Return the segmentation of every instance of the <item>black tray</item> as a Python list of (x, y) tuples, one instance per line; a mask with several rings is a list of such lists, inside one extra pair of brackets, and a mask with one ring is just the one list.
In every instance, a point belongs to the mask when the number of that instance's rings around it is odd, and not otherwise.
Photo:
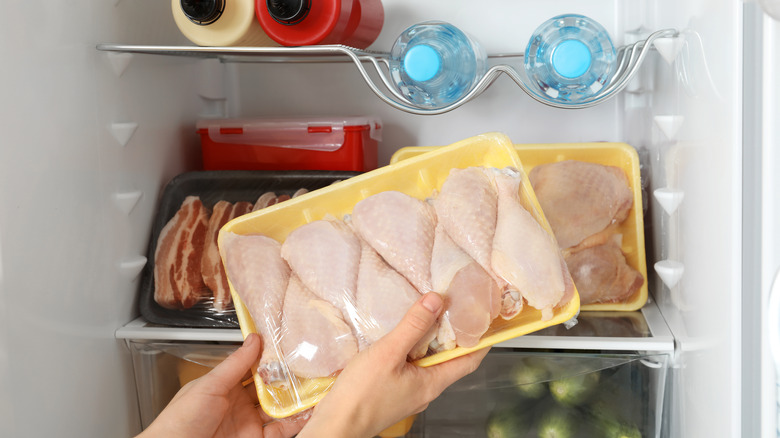
[(173, 178), (164, 189), (152, 228), (152, 232), (147, 253), (147, 263), (142, 272), (139, 300), (140, 312), (147, 321), (157, 324), (186, 327), (213, 328), (221, 327), (230, 328), (239, 328), (238, 322), (234, 309), (219, 313), (208, 303), (200, 303), (189, 309), (181, 310), (166, 309), (154, 302), (154, 255), (160, 231), (174, 215), (186, 197), (192, 195), (199, 196), (204, 205), (210, 209), (220, 200), (232, 202), (245, 201), (254, 203), (261, 194), (271, 191), (278, 196), (285, 195), (291, 196), (300, 188), (314, 190), (325, 187), (339, 180), (343, 180), (359, 174), (359, 172), (339, 171), (201, 171), (181, 174)]

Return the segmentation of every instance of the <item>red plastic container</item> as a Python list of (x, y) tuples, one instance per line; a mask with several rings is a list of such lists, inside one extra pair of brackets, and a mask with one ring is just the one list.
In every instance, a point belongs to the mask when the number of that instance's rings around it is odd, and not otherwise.
[(320, 170), (367, 171), (377, 168), (377, 145), (381, 138), (381, 121), (374, 117), (296, 117), (292, 118), (223, 119), (210, 119), (198, 121), (196, 128), (201, 137), (203, 165), (205, 170)]
[(327, 44), (341, 44), (362, 49), (366, 48), (375, 41), (382, 28), (384, 20), (384, 11), (381, 0), (256, 0), (256, 14), (261, 26), (269, 37), (283, 46), (297, 46)]

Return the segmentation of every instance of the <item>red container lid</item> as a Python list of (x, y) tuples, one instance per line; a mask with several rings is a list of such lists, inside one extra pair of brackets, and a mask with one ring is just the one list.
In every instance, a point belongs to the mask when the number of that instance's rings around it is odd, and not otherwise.
[(281, 118), (231, 119), (208, 119), (197, 121), (196, 128), (198, 133), (205, 134), (216, 143), (238, 144), (327, 151), (337, 151), (345, 142), (345, 132), (360, 130), (368, 132), (370, 138), (381, 142), (381, 121), (375, 117), (363, 116), (354, 117), (303, 117)]
[(381, 30), (384, 19), (384, 11), (380, 0), (327, 0), (256, 0), (256, 15), (266, 34), (275, 41), (284, 46), (298, 46), (324, 44), (342, 44), (364, 49), (375, 40)]

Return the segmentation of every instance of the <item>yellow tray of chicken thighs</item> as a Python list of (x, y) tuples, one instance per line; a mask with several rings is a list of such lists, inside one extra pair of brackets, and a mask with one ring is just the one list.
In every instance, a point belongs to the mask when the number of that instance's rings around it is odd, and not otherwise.
[[(629, 266), (640, 273), (644, 281), (641, 286), (630, 295), (617, 302), (589, 303), (582, 301), (581, 311), (633, 311), (642, 308), (648, 300), (647, 270), (646, 265), (639, 158), (635, 149), (628, 144), (608, 142), (585, 143), (533, 144), (515, 144), (514, 147), (522, 163), (523, 169), (527, 176), (537, 166), (569, 160), (574, 160), (616, 167), (624, 171), (633, 201), (628, 217), (615, 227), (614, 233), (622, 236), (620, 247)], [(412, 146), (399, 149), (391, 158), (390, 164), (394, 164), (440, 148), (433, 146)]]
[[(509, 138), (500, 133), (489, 133), (470, 138), (414, 156), (311, 192), (276, 205), (236, 218), (225, 225), (220, 234), (220, 247), (223, 233), (230, 232), (241, 235), (262, 234), (283, 243), (290, 233), (298, 227), (313, 221), (330, 217), (341, 218), (351, 213), (356, 203), (376, 193), (393, 190), (401, 192), (421, 200), (431, 197), (441, 188), (451, 169), (477, 166), (501, 168), (512, 167), (519, 170), (521, 179), (520, 202), (549, 235), (554, 239), (550, 226), (543, 214), (525, 173), (526, 166), (520, 160), (516, 150)], [(579, 310), (579, 297), (575, 289), (571, 300), (554, 308), (552, 319), (543, 321), (541, 311), (526, 305), (521, 312), (509, 320), (495, 318), (476, 346), (469, 348), (456, 347), (451, 350), (431, 354), (415, 362), (421, 366), (431, 366), (507, 340), (567, 321), (576, 316)], [(334, 381), (335, 377), (298, 379), (294, 391), (278, 389), (265, 384), (256, 371), (254, 377), (261, 406), (270, 415), (277, 418), (287, 417), (313, 406), (323, 397)], [(245, 337), (256, 329), (249, 312), (231, 283), (230, 288), (242, 332)]]

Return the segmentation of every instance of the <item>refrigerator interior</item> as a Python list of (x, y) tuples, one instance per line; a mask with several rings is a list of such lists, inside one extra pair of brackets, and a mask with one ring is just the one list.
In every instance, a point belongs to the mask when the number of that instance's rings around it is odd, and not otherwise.
[[(65, 430), (71, 436), (124, 436), (139, 432), (141, 423), (130, 351), (114, 332), (138, 316), (137, 295), (153, 219), (163, 186), (177, 174), (201, 168), (195, 122), (201, 118), (282, 115), (377, 115), (384, 123), (378, 163), (384, 165), (399, 147), (444, 145), (484, 132), (501, 131), (517, 143), (620, 141), (638, 148), (646, 186), (648, 273), (651, 297), (673, 335), (674, 353), (670, 361), (672, 429), (680, 436), (756, 436), (752, 425), (742, 421), (742, 395), (756, 388), (742, 388), (742, 345), (742, 3), (735, 1), (621, 1), (611, 0), (498, 1), (483, 8), (462, 0), (427, 2), (385, 0), (386, 26), (370, 49), (388, 51), (398, 33), (413, 23), (433, 18), (449, 21), (474, 36), (491, 53), (522, 53), (533, 28), (553, 15), (572, 11), (590, 16), (606, 27), (617, 45), (630, 43), (660, 28), (682, 29), (681, 37), (670, 42), (673, 63), (652, 52), (635, 80), (618, 96), (589, 109), (565, 110), (545, 106), (531, 99), (505, 76), (472, 101), (444, 115), (422, 116), (403, 113), (379, 101), (349, 62), (309, 63), (222, 63), (216, 60), (95, 50), (99, 43), (190, 45), (173, 24), (169, 2), (152, 0), (78, 1), (41, 7), (25, 1), (7, 5), (13, 18), (4, 27), (0, 51), (6, 60), (2, 69), (4, 145), (0, 150), (0, 294), (0, 419), (4, 436), (41, 436)], [(521, 58), (506, 58), (520, 67)]]

